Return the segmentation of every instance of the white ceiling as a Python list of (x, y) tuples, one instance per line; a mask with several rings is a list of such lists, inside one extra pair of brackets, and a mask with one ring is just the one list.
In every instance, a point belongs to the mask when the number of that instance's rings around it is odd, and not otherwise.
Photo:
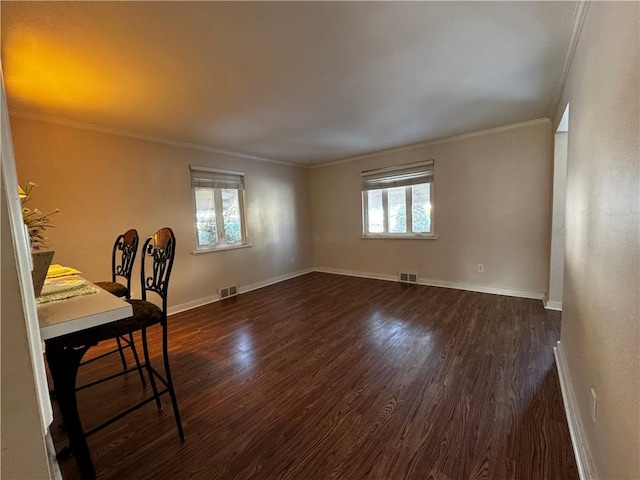
[(311, 165), (375, 151), (549, 116), (560, 88), (577, 2), (13, 2), (1, 1), (2, 61), (9, 104), (11, 111), (42, 115), (171, 140), (233, 151), (276, 160)]

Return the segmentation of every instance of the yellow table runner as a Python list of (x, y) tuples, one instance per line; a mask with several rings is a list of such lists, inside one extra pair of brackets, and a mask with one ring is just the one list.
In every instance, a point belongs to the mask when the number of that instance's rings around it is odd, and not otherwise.
[(68, 267), (57, 264), (53, 264), (49, 266), (47, 274), (47, 278), (53, 278), (65, 276), (73, 275), (81, 273), (81, 272), (71, 267)]

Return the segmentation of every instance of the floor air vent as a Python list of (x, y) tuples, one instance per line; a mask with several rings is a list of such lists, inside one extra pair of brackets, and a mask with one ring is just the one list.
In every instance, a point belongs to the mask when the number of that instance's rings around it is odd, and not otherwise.
[(220, 288), (218, 290), (219, 295), (220, 299), (223, 299), (231, 297), (238, 295), (238, 286), (236, 285), (231, 285), (231, 286)]
[(399, 278), (401, 282), (418, 284), (418, 274), (416, 273), (402, 272), (399, 273)]

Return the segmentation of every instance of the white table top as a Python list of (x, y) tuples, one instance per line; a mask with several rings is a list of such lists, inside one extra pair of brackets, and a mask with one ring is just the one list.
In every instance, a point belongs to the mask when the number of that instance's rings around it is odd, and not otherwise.
[(40, 329), (41, 339), (46, 340), (107, 323), (129, 317), (133, 314), (131, 305), (124, 300), (113, 295), (100, 288), (97, 293), (89, 294), (41, 304), (37, 306)]

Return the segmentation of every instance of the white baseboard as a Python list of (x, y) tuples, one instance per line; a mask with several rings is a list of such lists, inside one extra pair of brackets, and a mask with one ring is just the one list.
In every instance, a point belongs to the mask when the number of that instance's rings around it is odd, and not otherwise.
[(562, 302), (554, 301), (549, 301), (545, 294), (543, 301), (545, 309), (557, 311), (562, 311)]
[(291, 273), (285, 274), (278, 276), (262, 281), (251, 284), (240, 288), (239, 293), (244, 293), (261, 288), (304, 275), (313, 272), (313, 268), (309, 268), (301, 270)]
[[(398, 277), (393, 275), (328, 268), (308, 268), (302, 270), (274, 277), (258, 282), (244, 286), (240, 286), (239, 293), (241, 294), (300, 276), (314, 271), (326, 273), (390, 281), (399, 282)], [(543, 299), (545, 294), (538, 292), (534, 292), (497, 287), (424, 279), (419, 279), (419, 285), (434, 286), (461, 290), (532, 299)], [(172, 315), (214, 302), (219, 301), (219, 295), (217, 294), (170, 307), (167, 314)]]
[(379, 274), (367, 272), (363, 272), (348, 270), (329, 268), (314, 268), (313, 270), (317, 272), (349, 276), (363, 278), (383, 280), (392, 281), (399, 281), (399, 277), (385, 274)]
[[(239, 287), (239, 294), (245, 293), (254, 290), (287, 280), (312, 272), (314, 269), (308, 268), (291, 273), (281, 275), (258, 282), (244, 286)], [(221, 300), (218, 294), (206, 297), (174, 306), (168, 308), (168, 315), (172, 315)]]
[(581, 480), (590, 480), (596, 478), (594, 469), (589, 452), (582, 422), (579, 415), (574, 393), (570, 379), (570, 374), (567, 367), (561, 343), (559, 340), (556, 348), (554, 348), (554, 352), (564, 405), (572, 443), (577, 465), (579, 476)]
[(49, 464), (49, 468), (50, 478), (53, 480), (63, 480), (62, 474), (59, 465), (56, 454), (56, 449), (49, 430), (48, 430), (44, 437), (45, 442), (47, 450), (47, 455)]
[(189, 310), (195, 308), (218, 301), (219, 301), (219, 295), (214, 295), (199, 299), (177, 305), (168, 307), (167, 313), (169, 316)]
[[(541, 292), (535, 292), (512, 289), (507, 289), (499, 287), (487, 286), (426, 279), (419, 279), (418, 284), (422, 285), (433, 286), (469, 291), (524, 298), (542, 300), (545, 295)], [(329, 268), (315, 268), (314, 271), (335, 274), (365, 278), (385, 280), (398, 282), (399, 280), (397, 276), (385, 274), (381, 274)]]

